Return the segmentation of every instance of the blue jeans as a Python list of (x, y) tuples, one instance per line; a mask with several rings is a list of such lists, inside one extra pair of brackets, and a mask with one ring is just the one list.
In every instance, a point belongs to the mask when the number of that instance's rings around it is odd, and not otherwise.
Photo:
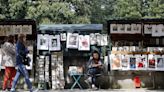
[(18, 67), (15, 78), (14, 79), (12, 84), (12, 88), (10, 89), (15, 90), (15, 87), (17, 83), (20, 76), (21, 75), (23, 75), (25, 79), (26, 85), (27, 83), (29, 90), (30, 88), (30, 92), (32, 89), (32, 85), (29, 79), (28, 71), (27, 70), (25, 66), (26, 65), (20, 64), (19, 63)]
[(95, 84), (96, 80), (96, 74), (100, 74), (101, 73), (101, 69), (94, 67), (95, 68), (90, 68), (89, 71), (89, 73), (92, 77), (92, 84)]

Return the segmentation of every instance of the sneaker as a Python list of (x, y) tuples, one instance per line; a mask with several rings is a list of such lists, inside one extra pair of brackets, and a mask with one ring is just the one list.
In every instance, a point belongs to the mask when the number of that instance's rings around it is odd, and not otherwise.
[(94, 90), (98, 90), (98, 89), (93, 83), (92, 85), (92, 89)]
[(11, 89), (10, 92), (16, 92), (15, 89)]
[(39, 89), (32, 88), (34, 89), (30, 90), (30, 92), (38, 92)]

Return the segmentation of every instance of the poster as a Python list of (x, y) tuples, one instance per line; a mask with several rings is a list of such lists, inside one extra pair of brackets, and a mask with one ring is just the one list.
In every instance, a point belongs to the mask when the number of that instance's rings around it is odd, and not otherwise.
[(48, 40), (49, 36), (50, 35), (46, 35), (38, 34), (37, 39), (37, 49), (40, 50), (48, 50), (49, 48), (49, 38)]
[(122, 69), (123, 70), (128, 70), (129, 68), (129, 55), (121, 55), (121, 63), (122, 67), (121, 65)]
[(132, 33), (142, 34), (141, 33), (141, 24), (132, 24)]
[(161, 28), (158, 28), (162, 26), (157, 25), (152, 25), (152, 36), (155, 37), (160, 37), (161, 35)]
[(117, 70), (121, 69), (121, 55), (118, 54), (114, 55), (116, 54), (111, 54), (110, 56), (111, 66), (111, 70)]
[(33, 55), (32, 54), (28, 54), (28, 55), (30, 58), (31, 59), (30, 66), (26, 66), (26, 69), (31, 70), (32, 70), (33, 66)]
[(90, 36), (88, 35), (79, 35), (79, 45), (78, 50), (87, 51), (91, 50), (90, 49)]
[(61, 33), (60, 36), (61, 41), (66, 41), (67, 37), (66, 33)]
[(129, 34), (133, 33), (132, 28), (130, 24), (126, 24), (125, 27), (125, 32)]
[(77, 49), (78, 47), (78, 43), (79, 45), (78, 40), (79, 40), (78, 37), (79, 36), (78, 33), (67, 33), (67, 45), (66, 43), (67, 47), (66, 45), (67, 48)]
[(22, 32), (22, 25), (13, 25), (13, 33), (16, 34), (21, 34)]
[(136, 70), (136, 57), (133, 55), (129, 55), (129, 60), (130, 70)]
[(61, 35), (50, 35), (49, 38), (49, 50), (52, 51), (57, 51), (61, 50), (60, 36)]
[(155, 55), (151, 54), (149, 54), (148, 57), (148, 69), (151, 70), (155, 70), (156, 68), (156, 60), (157, 62)]
[(22, 33), (25, 34), (32, 34), (32, 25), (23, 25), (22, 28)]
[(144, 27), (144, 34), (152, 34), (153, 27), (151, 27), (153, 26), (149, 24), (145, 24)]
[(164, 71), (164, 55), (156, 55), (157, 59), (157, 66), (156, 70), (163, 71)]
[(117, 24), (111, 24), (110, 27), (110, 33), (118, 33), (118, 28)]
[(147, 68), (147, 55), (135, 55), (136, 59), (136, 65), (137, 63), (136, 67), (137, 65), (137, 70), (146, 70)]
[(101, 46), (107, 46), (108, 44), (108, 35), (106, 34), (102, 34), (101, 37)]
[(93, 33), (91, 33), (90, 36), (90, 43), (91, 45), (95, 45), (97, 41), (96, 35)]
[(98, 46), (101, 46), (102, 37), (101, 34), (97, 33), (96, 35), (97, 43)]
[(118, 24), (118, 32), (121, 33), (125, 33), (125, 25), (123, 24)]

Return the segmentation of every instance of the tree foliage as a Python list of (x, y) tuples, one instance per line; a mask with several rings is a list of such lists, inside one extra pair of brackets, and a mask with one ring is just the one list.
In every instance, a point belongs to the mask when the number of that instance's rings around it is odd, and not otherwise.
[(163, 18), (164, 16), (164, 0), (0, 0), (0, 19), (34, 19), (39, 23), (49, 24), (50, 23), (63, 24), (78, 23), (76, 24), (83, 23), (104, 23), (109, 19), (130, 19), (151, 18)]

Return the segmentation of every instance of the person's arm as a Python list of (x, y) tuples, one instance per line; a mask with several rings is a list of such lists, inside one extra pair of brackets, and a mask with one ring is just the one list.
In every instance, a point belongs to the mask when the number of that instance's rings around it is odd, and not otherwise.
[(97, 67), (101, 68), (102, 67), (102, 63), (100, 59), (98, 63), (99, 64), (93, 64), (92, 67)]

